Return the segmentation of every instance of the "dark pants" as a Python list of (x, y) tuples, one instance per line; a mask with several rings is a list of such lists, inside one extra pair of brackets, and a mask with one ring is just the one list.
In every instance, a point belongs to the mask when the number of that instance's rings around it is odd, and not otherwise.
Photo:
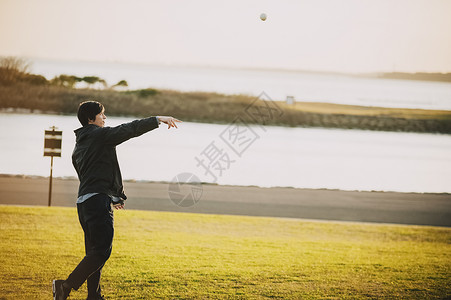
[(111, 206), (111, 201), (110, 197), (104, 194), (98, 194), (77, 205), (79, 220), (84, 232), (85, 244), (85, 249), (86, 255), (79, 264), (69, 276), (66, 282), (71, 287), (76, 290), (87, 280), (88, 292), (88, 298), (95, 298), (101, 294), (100, 282), (101, 272), (105, 263), (111, 255), (114, 231), (113, 222), (113, 212)]

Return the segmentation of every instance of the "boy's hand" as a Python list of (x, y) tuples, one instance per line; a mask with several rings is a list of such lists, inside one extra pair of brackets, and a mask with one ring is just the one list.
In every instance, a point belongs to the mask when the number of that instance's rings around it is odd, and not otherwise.
[(170, 129), (172, 127), (178, 128), (175, 123), (178, 122), (183, 122), (179, 120), (170, 116), (159, 116), (157, 117), (159, 121), (164, 123), (168, 125), (168, 129)]
[(121, 200), (117, 202), (113, 201), (113, 206), (116, 210), (123, 209), (124, 209), (125, 204), (124, 200), (121, 199)]
[(117, 210), (122, 209), (124, 209), (125, 204), (121, 204), (119, 203), (112, 206)]

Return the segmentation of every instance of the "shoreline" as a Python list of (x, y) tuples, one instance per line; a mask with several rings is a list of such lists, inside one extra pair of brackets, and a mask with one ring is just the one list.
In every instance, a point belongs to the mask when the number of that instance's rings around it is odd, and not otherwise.
[[(183, 92), (171, 90), (163, 90), (149, 89), (124, 91), (69, 88), (48, 83), (39, 85), (19, 81), (10, 84), (0, 85), (0, 112), (27, 112), (69, 114), (75, 114), (78, 106), (82, 99), (96, 99), (104, 104), (108, 109), (110, 116), (145, 117), (143, 113), (150, 107), (161, 115), (175, 115), (186, 121), (219, 124), (228, 124), (233, 122), (239, 115), (244, 123), (286, 127), (354, 129), (378, 131), (399, 132), (434, 133), (451, 134), (451, 110), (433, 110), (406, 108), (395, 108), (300, 101), (293, 104), (288, 104), (283, 101), (265, 101), (265, 95), (254, 97), (246, 95), (227, 95), (210, 92)], [(270, 111), (269, 116), (262, 113)], [(34, 98), (37, 93), (40, 98)]]
[[(407, 194), (430, 195), (447, 195), (451, 196), (451, 192), (407, 192), (393, 191), (371, 190), (350, 190), (340, 189), (318, 188), (301, 188), (290, 186), (276, 186), (266, 187), (255, 185), (243, 185), (221, 184), (206, 182), (199, 182), (203, 186), (229, 187), (232, 188), (247, 188), (270, 189), (291, 189), (295, 190), (316, 191), (346, 192), (353, 192), (360, 193), (358, 192), (373, 193), (384, 193)], [(0, 178), (9, 178), (32, 179), (42, 179), (49, 180), (49, 176), (34, 175), (18, 174), (6, 174), (0, 173)], [(170, 184), (170, 181), (159, 181), (145, 180), (127, 179), (123, 179), (124, 184), (127, 183), (157, 184)], [(78, 177), (70, 176), (58, 177), (52, 176), (53, 180), (63, 180), (78, 181)]]
[[(185, 207), (177, 206), (170, 198), (169, 183), (151, 182), (124, 181), (124, 188), (127, 195), (126, 209), (229, 215), (236, 215), (334, 221), (434, 226), (451, 227), (451, 194), (375, 192), (368, 192), (287, 188), (275, 187), (269, 188), (234, 186), (225, 186), (210, 184), (202, 185), (202, 195), (193, 206)], [(0, 174), (0, 204), (48, 206), (49, 177), (37, 177), (33, 178), (19, 175), (4, 176)], [(79, 183), (77, 179), (69, 179), (53, 178), (52, 197), (52, 206), (75, 207)], [(189, 187), (181, 187), (181, 191), (184, 195), (190, 193)]]

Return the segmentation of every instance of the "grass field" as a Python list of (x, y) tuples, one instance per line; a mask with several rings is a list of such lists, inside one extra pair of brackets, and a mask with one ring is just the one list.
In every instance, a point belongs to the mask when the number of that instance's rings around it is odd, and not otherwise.
[(328, 103), (310, 102), (297, 102), (294, 106), (295, 109), (305, 112), (323, 114), (337, 114), (355, 116), (389, 117), (394, 118), (425, 120), (451, 120), (451, 111), (430, 110), (420, 109), (392, 108), (359, 106)]
[[(103, 274), (103, 289), (107, 299), (257, 299), (347, 299), (370, 298), (403, 299), (442, 299), (451, 296), (451, 229), (437, 227), (321, 222), (285, 219), (126, 210), (115, 212), (115, 238), (112, 256), (105, 266)], [(0, 299), (51, 299), (51, 279), (66, 277), (83, 256), (83, 237), (75, 208), (0, 206), (0, 275)], [(72, 293), (70, 299), (86, 299), (86, 285)]]

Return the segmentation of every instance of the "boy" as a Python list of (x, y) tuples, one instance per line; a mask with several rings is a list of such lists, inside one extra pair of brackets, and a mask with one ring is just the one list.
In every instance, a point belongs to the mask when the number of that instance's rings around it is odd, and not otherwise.
[(84, 232), (86, 255), (66, 280), (53, 280), (53, 294), (54, 300), (66, 300), (72, 288), (76, 290), (87, 280), (88, 294), (87, 300), (100, 300), (105, 298), (101, 295), (100, 280), (102, 268), (111, 254), (114, 231), (112, 205), (117, 209), (123, 209), (126, 198), (123, 187), (121, 174), (116, 154), (116, 146), (131, 138), (139, 136), (158, 127), (161, 122), (167, 124), (168, 128), (177, 127), (175, 123), (180, 121), (172, 117), (164, 116), (153, 117), (137, 120), (114, 127), (104, 127), (106, 117), (103, 105), (95, 101), (87, 101), (80, 104), (77, 116), (83, 127), (75, 130), (76, 144), (72, 156), (72, 161), (80, 181), (77, 203), (77, 209), (80, 223)]

